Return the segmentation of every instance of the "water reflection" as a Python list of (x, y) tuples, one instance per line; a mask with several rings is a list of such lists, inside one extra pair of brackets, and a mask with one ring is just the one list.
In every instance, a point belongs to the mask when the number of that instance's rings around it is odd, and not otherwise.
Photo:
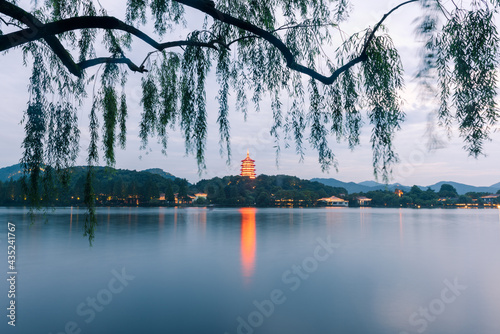
[(72, 228), (73, 214), (73, 207), (71, 207), (70, 212), (70, 228), (69, 233), (71, 237)]
[(203, 236), (205, 236), (206, 230), (206, 224), (207, 214), (206, 207), (205, 209), (201, 209), (196, 215), (196, 220), (198, 227), (201, 232)]
[(404, 243), (404, 239), (403, 222), (403, 216), (402, 209), (399, 209), (399, 222), (400, 240), (400, 244), (402, 244)]
[(159, 210), (159, 230), (162, 231), (164, 226), (165, 218), (164, 212), (162, 207), (160, 207)]
[(174, 235), (176, 234), (177, 226), (177, 212), (178, 208), (176, 206), (174, 209)]
[[(427, 321), (426, 334), (443, 334), (500, 333), (500, 297), (498, 256), (499, 252), (500, 210), (495, 211), (384, 209), (215, 209), (205, 215), (200, 209), (162, 209), (159, 215), (157, 208), (115, 208), (111, 211), (110, 232), (106, 232), (107, 208), (97, 208), (100, 231), (93, 247), (78, 233), (69, 241), (68, 222), (78, 232), (77, 221), (86, 210), (75, 208), (48, 214), (50, 223), (31, 225), (27, 210), (0, 208), (0, 220), (16, 222), (24, 256), (18, 258), (25, 278), (19, 298), (19, 319), (30, 319), (19, 323), (19, 333), (60, 333), (70, 318), (85, 326), (81, 332), (98, 333), (110, 332), (128, 334), (142, 333), (145, 319), (154, 333), (308, 333), (362, 333), (379, 334), (416, 333), (427, 315), (436, 321)], [(136, 277), (91, 323), (85, 324), (85, 317), (75, 317), (75, 309), (82, 301), (90, 311), (85, 296), (101, 298), (106, 285), (114, 276), (110, 271), (122, 269)], [(300, 289), (292, 293), (292, 285), (281, 280), (285, 270), (304, 263), (306, 258), (314, 255), (318, 239), (326, 239), (343, 246), (305, 280), (300, 280)], [(455, 283), (469, 287), (454, 302), (443, 304), (441, 295), (445, 280)], [(262, 312), (274, 289), (283, 291), (287, 303), (274, 306), (275, 313), (267, 318)], [(59, 291), (50, 308), (45, 305), (51, 291)], [(259, 215), (259, 254), (256, 245), (257, 211)], [(126, 223), (136, 221), (140, 222), (130, 234)], [(0, 230), (0, 240), (7, 240), (7, 229)], [(287, 278), (301, 279), (291, 271)], [(201, 230), (205, 224), (206, 234), (201, 241)], [(160, 233), (158, 224), (165, 220), (164, 227)], [(250, 327), (249, 320), (262, 326)], [(176, 223), (181, 235), (175, 236)], [(444, 297), (453, 298), (449, 290)]]
[(127, 224), (130, 231), (131, 219), (131, 209), (129, 206), (128, 220), (128, 224)]
[(239, 211), (241, 215), (241, 255), (242, 271), (242, 275), (246, 284), (250, 283), (252, 277), (254, 272), (255, 266), (256, 237), (256, 223), (255, 218), (256, 208), (240, 208)]
[(108, 207), (107, 223), (107, 232), (109, 232), (110, 220), (110, 207)]

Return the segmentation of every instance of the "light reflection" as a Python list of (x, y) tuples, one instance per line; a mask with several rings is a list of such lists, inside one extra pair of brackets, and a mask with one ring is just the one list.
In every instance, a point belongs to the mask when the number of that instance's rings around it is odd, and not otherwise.
[(252, 277), (254, 273), (255, 265), (256, 239), (256, 222), (255, 218), (256, 208), (240, 208), (239, 211), (241, 214), (241, 252), (242, 274), (244, 278), (246, 284), (250, 283)]
[(203, 236), (205, 236), (206, 228), (206, 224), (207, 214), (206, 207), (205, 209), (201, 209), (202, 211), (198, 213), (196, 217), (198, 225), (199, 228)]
[(400, 239), (400, 243), (402, 244), (404, 243), (404, 239), (403, 222), (402, 209), (399, 209), (399, 221)]
[(71, 207), (70, 212), (70, 229), (69, 233), (70, 231), (70, 237), (71, 235), (72, 228), (73, 212), (73, 207)]
[(174, 209), (174, 234), (176, 233), (177, 225), (177, 212), (178, 208), (176, 206)]
[(365, 236), (365, 216), (363, 210), (363, 208), (360, 208), (360, 221), (361, 233), (361, 237), (364, 238)]
[(162, 207), (160, 207), (159, 210), (159, 229), (160, 231), (163, 230), (165, 218), (164, 212)]
[(127, 223), (128, 227), (128, 230), (130, 230), (131, 220), (131, 209), (129, 206), (128, 221), (128, 225)]

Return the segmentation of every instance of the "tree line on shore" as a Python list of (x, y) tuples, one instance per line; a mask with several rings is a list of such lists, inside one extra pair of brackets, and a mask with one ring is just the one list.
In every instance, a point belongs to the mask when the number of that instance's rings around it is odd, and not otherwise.
[[(482, 197), (490, 194), (471, 192), (460, 196), (454, 187), (448, 184), (443, 184), (438, 192), (431, 189), (423, 190), (415, 185), (406, 193), (383, 190), (349, 194), (345, 188), (328, 186), (318, 182), (303, 180), (293, 176), (281, 175), (274, 176), (260, 175), (254, 179), (238, 176), (228, 176), (202, 180), (195, 184), (189, 184), (187, 180), (173, 177), (167, 178), (160, 175), (144, 171), (140, 172), (103, 167), (95, 168), (95, 181), (94, 188), (97, 206), (130, 205), (158, 206), (163, 205), (203, 205), (271, 207), (280, 206), (309, 207), (327, 205), (318, 199), (334, 196), (342, 198), (349, 202), (349, 206), (359, 206), (358, 197), (365, 197), (371, 199), (370, 205), (376, 207), (440, 207), (475, 204), (481, 205), (485, 202)], [(68, 171), (68, 178), (45, 183), (44, 180), (50, 178), (50, 169), (45, 171), (39, 187), (43, 189), (40, 204), (49, 206), (83, 205), (86, 167), (75, 167)], [(0, 205), (7, 206), (28, 205), (26, 193), (25, 180), (0, 182)], [(488, 200), (493, 204), (500, 204), (500, 197)]]
[[(386, 190), (377, 190), (364, 193), (347, 195), (351, 206), (356, 205), (356, 198), (361, 195), (371, 199), (371, 206), (378, 207), (444, 207), (470, 205), (475, 204), (482, 205), (488, 202), (481, 198), (492, 194), (481, 192), (469, 192), (465, 194), (459, 195), (454, 187), (448, 184), (443, 184), (438, 192), (430, 188), (423, 190), (416, 185), (411, 188), (409, 192), (398, 194), (399, 193)], [(495, 204), (500, 204), (500, 196), (495, 199), (491, 199), (488, 203)], [(500, 189), (497, 193), (500, 194)]]
[[(198, 198), (193, 202), (198, 205), (213, 204), (224, 206), (279, 206), (287, 204), (291, 205), (312, 206), (317, 205), (318, 198), (333, 196), (347, 196), (347, 190), (284, 175), (274, 176), (261, 175), (255, 179), (238, 176), (226, 176), (222, 178), (216, 177), (209, 180), (202, 180), (193, 185), (184, 179), (174, 177), (170, 179), (145, 171), (140, 172), (127, 170), (121, 170), (105, 167), (96, 167), (95, 174), (94, 192), (96, 196), (96, 205), (100, 206), (113, 205), (183, 205), (192, 204), (195, 193), (203, 193), (207, 195)], [(51, 206), (84, 205), (86, 167), (74, 167), (69, 171), (67, 180), (60, 179), (45, 181), (50, 178), (50, 170), (45, 170), (44, 175), (40, 181), (41, 196), (39, 204)], [(0, 182), (0, 205), (29, 205), (25, 184), (26, 180), (21, 179), (14, 181)]]

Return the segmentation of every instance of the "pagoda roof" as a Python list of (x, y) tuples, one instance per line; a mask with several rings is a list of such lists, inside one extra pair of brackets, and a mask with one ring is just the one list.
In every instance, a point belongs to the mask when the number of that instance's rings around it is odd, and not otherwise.
[(256, 161), (252, 159), (248, 157), (243, 160), (240, 161), (243, 162), (249, 162), (247, 161), (251, 162), (255, 162)]
[(255, 160), (251, 159), (249, 156), (249, 152), (247, 149), (247, 157), (244, 159), (240, 161), (243, 162), (255, 162)]

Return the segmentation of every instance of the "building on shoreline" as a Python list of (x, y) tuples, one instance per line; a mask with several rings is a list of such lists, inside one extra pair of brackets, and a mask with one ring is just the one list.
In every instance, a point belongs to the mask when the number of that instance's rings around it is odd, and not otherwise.
[(481, 199), (486, 203), (498, 203), (500, 196), (500, 194), (490, 194), (492, 195), (482, 196)]
[(356, 200), (359, 206), (370, 206), (372, 201), (373, 200), (364, 196), (360, 196), (356, 198)]
[(326, 206), (341, 207), (348, 207), (349, 202), (341, 198), (334, 196), (330, 196), (332, 197), (318, 199), (318, 202), (321, 202), (326, 203)]

